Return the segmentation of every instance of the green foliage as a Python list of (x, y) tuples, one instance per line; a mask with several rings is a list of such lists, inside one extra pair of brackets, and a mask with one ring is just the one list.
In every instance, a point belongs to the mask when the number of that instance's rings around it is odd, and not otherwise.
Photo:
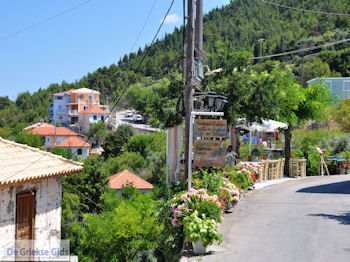
[(138, 153), (132, 152), (125, 152), (123, 153), (117, 157), (107, 159), (104, 163), (102, 167), (103, 172), (107, 175), (105, 176), (110, 176), (115, 174), (126, 169), (132, 172), (134, 172), (138, 170), (144, 166), (145, 162), (144, 158)]
[(105, 137), (107, 133), (107, 125), (101, 121), (96, 122), (98, 123), (90, 123), (90, 128), (88, 133), (87, 136), (91, 138), (92, 137), (96, 138)]
[(172, 206), (172, 202), (168, 200), (164, 198), (163, 199), (159, 199), (156, 203), (157, 216), (159, 225), (163, 225), (162, 229), (158, 236), (158, 247), (156, 250), (157, 261), (172, 262), (179, 261), (184, 238), (183, 231), (182, 227), (175, 227), (171, 224), (173, 217), (173, 213), (171, 212)]
[(66, 150), (60, 147), (55, 147), (57, 148), (53, 148), (50, 152), (53, 154), (59, 155), (65, 157), (63, 158), (71, 159), (73, 158), (73, 154), (71, 149), (68, 149)]
[(342, 131), (346, 132), (350, 132), (350, 99), (343, 99), (331, 108), (330, 113), (329, 113), (332, 120), (333, 120), (341, 127)]
[(79, 257), (82, 261), (142, 261), (151, 259), (154, 260), (153, 251), (158, 246), (157, 239), (158, 234), (162, 231), (162, 226), (158, 225), (154, 207), (155, 203), (150, 194), (145, 195), (136, 193), (129, 199), (124, 199), (117, 201), (109, 200), (109, 203), (116, 204), (112, 209), (97, 215), (90, 214), (86, 215), (86, 219), (84, 223), (84, 228), (79, 239), (78, 253)]
[(205, 247), (212, 244), (214, 240), (218, 241), (219, 245), (221, 243), (223, 238), (222, 234), (218, 230), (219, 224), (215, 220), (205, 216), (205, 214), (199, 215), (197, 211), (194, 211), (191, 215), (184, 218), (184, 228), (186, 239), (186, 241), (191, 242), (197, 243), (201, 237), (203, 246)]
[(106, 159), (110, 157), (115, 157), (121, 154), (124, 145), (129, 139), (133, 134), (133, 130), (131, 126), (124, 124), (126, 125), (122, 125), (118, 126), (117, 130), (113, 133), (108, 134), (102, 147), (104, 150), (103, 155), (105, 159)]
[(20, 131), (17, 135), (15, 140), (17, 143), (26, 144), (33, 147), (40, 148), (44, 146), (44, 142), (43, 138), (36, 134), (28, 133), (27, 135), (24, 131)]
[(81, 208), (82, 212), (97, 213), (101, 212), (101, 208), (98, 207), (95, 203), (99, 203), (102, 195), (108, 190), (108, 175), (105, 174), (101, 168), (103, 161), (103, 157), (91, 155), (84, 160), (84, 166), (83, 170), (79, 173), (71, 176), (64, 177), (63, 179), (65, 183), (63, 183), (64, 188), (67, 192), (76, 194), (75, 193), (79, 192), (80, 202), (82, 203)]
[(204, 188), (205, 189), (212, 193), (216, 193), (219, 192), (220, 187), (222, 187), (223, 183), (223, 174), (220, 172), (211, 172), (209, 173), (207, 169), (200, 169), (200, 171), (196, 171), (192, 173), (192, 178), (193, 188), (198, 189)]

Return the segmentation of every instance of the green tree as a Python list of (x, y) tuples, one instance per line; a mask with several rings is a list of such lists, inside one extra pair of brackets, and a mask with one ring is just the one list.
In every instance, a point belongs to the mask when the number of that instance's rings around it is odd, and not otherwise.
[(333, 120), (341, 127), (342, 131), (346, 132), (350, 132), (350, 99), (345, 99), (343, 100), (342, 100), (332, 107), (329, 113), (331, 119)]
[(50, 152), (53, 154), (59, 155), (65, 157), (63, 158), (71, 159), (73, 158), (73, 154), (71, 149), (66, 150), (60, 147), (55, 147), (57, 148), (53, 148)]
[(113, 133), (108, 134), (102, 147), (104, 150), (103, 155), (105, 159), (109, 158), (110, 157), (115, 157), (121, 154), (124, 145), (129, 139), (134, 134), (133, 129), (131, 126), (124, 124), (126, 125), (122, 125), (118, 126), (117, 130)]
[(23, 131), (21, 131), (17, 134), (16, 139), (16, 141), (17, 143), (26, 144), (33, 147), (40, 148), (44, 146), (44, 142), (43, 138), (36, 134), (28, 133), (28, 134)]

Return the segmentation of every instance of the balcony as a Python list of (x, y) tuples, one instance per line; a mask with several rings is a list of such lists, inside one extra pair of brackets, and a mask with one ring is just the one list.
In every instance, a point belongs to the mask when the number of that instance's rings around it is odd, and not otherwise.
[(78, 116), (79, 114), (78, 110), (68, 110), (68, 115), (71, 116)]

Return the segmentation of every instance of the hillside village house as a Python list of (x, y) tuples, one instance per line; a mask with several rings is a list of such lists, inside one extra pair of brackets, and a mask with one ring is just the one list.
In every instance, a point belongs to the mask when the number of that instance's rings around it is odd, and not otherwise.
[(53, 127), (36, 127), (25, 132), (29, 133), (36, 134), (40, 136), (44, 139), (44, 146), (49, 150), (55, 147), (70, 137), (85, 138), (85, 136), (72, 131), (70, 129), (63, 127), (57, 127), (51, 126)]
[(131, 185), (142, 193), (148, 193), (152, 191), (153, 187), (153, 185), (136, 175), (127, 170), (124, 170), (110, 177), (109, 178), (109, 185), (110, 189), (117, 189), (118, 191), (118, 196), (121, 196), (123, 193), (123, 187), (128, 186), (126, 185)]
[(71, 136), (56, 146), (66, 150), (71, 150), (74, 159), (75, 158), (80, 158), (84, 159), (87, 158), (90, 153), (91, 147), (91, 145), (75, 136)]
[[(72, 89), (68, 91), (53, 94), (53, 101), (49, 110), (49, 116), (50, 120), (56, 122), (60, 122), (64, 126), (75, 124), (75, 125), (79, 124), (82, 132), (87, 133), (89, 128), (89, 124), (101, 119), (102, 114), (104, 119), (108, 113), (100, 108), (106, 108), (106, 106), (100, 105), (100, 92), (90, 89), (85, 88), (81, 88), (76, 90)], [(92, 109), (93, 108), (99, 110), (99, 113), (92, 115), (92, 118), (88, 117), (87, 119), (92, 121), (87, 121), (85, 116), (80, 114), (88, 109)], [(83, 114), (87, 114), (86, 112)]]
[(54, 125), (50, 124), (44, 122), (44, 119), (40, 119), (40, 121), (39, 122), (24, 128), (24, 131), (28, 131), (38, 127), (54, 127)]
[(90, 124), (97, 123), (100, 121), (105, 121), (109, 113), (97, 107), (93, 107), (95, 108), (89, 108), (83, 111), (79, 114), (79, 124), (81, 128), (81, 132), (86, 134), (87, 133), (88, 133), (90, 128)]
[[(73, 174), (78, 172), (83, 169), (83, 164), (75, 162), (47, 152), (0, 138), (0, 249), (4, 249), (4, 247), (13, 246), (16, 241), (16, 248), (21, 247), (28, 249), (48, 249), (59, 248), (61, 237), (61, 210), (62, 188), (62, 176)], [(8, 258), (4, 252), (0, 252), (0, 260), (2, 261)], [(24, 243), (16, 240), (30, 240), (34, 241)]]

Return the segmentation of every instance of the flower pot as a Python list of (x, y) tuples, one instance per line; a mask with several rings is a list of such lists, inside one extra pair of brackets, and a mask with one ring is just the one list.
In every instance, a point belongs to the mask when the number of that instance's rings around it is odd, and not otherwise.
[(346, 170), (342, 168), (339, 169), (339, 174), (342, 174), (340, 175), (345, 174), (346, 174)]
[(350, 169), (345, 169), (345, 174), (350, 174)]
[(206, 253), (206, 247), (204, 247), (202, 243), (202, 239), (200, 238), (197, 243), (192, 242), (193, 250), (194, 254), (198, 255), (202, 255)]

